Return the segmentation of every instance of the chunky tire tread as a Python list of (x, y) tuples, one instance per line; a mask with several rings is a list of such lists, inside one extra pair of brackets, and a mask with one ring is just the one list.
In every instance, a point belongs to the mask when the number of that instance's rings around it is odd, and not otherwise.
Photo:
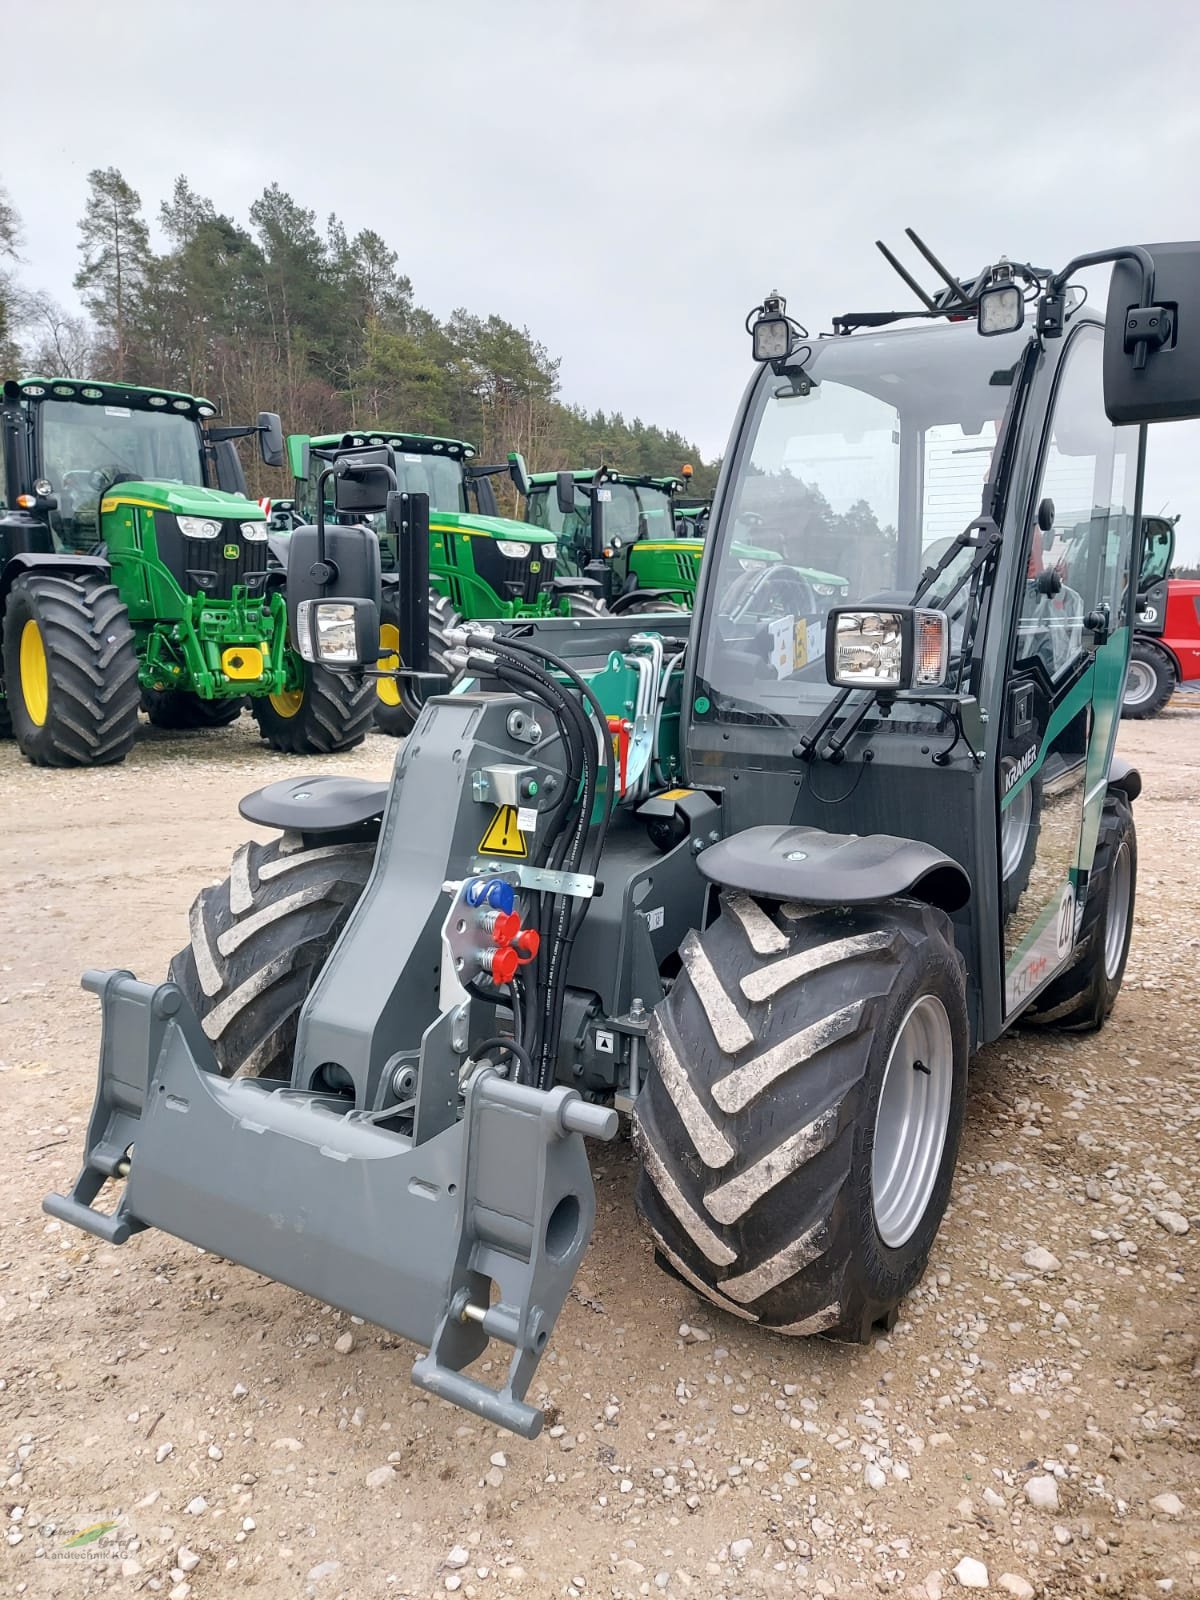
[[(740, 893), (724, 892), (720, 917), (703, 933), (684, 940), (682, 973), (652, 1019), (648, 1040), (653, 1065), (636, 1103), (635, 1142), (642, 1164), (636, 1199), (662, 1265), (717, 1305), (781, 1333), (863, 1339), (878, 1321), (888, 1319), (922, 1272), (948, 1196), (961, 1125), (968, 1046), (964, 972), (945, 915), (916, 901), (891, 901), (872, 908), (826, 909), (761, 904)], [(892, 1040), (912, 1001), (923, 993), (936, 993), (946, 1006), (956, 1046), (955, 1086), (942, 1166), (924, 1218), (911, 1239), (896, 1251), (884, 1245), (875, 1228), (869, 1187), (875, 1106)]]
[(211, 729), (230, 725), (240, 717), (246, 703), (245, 698), (208, 700), (190, 691), (144, 689), (141, 696), (141, 704), (152, 726), (167, 730)]
[[(448, 662), (450, 647), (445, 630), (458, 626), (460, 620), (450, 601), (435, 590), (429, 589), (429, 633), (431, 670), (443, 670), (453, 684), (458, 675)], [(420, 713), (422, 703), (402, 685), (400, 705), (388, 705), (375, 694), (375, 725), (378, 731), (393, 737), (405, 737), (411, 732)], [(399, 629), (400, 620), (398, 590), (391, 586), (385, 593), (381, 610), (381, 623), (391, 622)]]
[(1139, 704), (1131, 706), (1127, 701), (1123, 702), (1120, 715), (1123, 719), (1136, 720), (1145, 720), (1158, 715), (1170, 700), (1177, 686), (1177, 678), (1174, 663), (1166, 653), (1156, 645), (1144, 639), (1135, 637), (1131, 650), (1131, 660), (1140, 662), (1154, 674), (1156, 681), (1155, 690), (1149, 698)]
[(610, 616), (611, 612), (606, 602), (601, 598), (592, 594), (572, 591), (568, 594), (569, 616), (585, 619)]
[[(1043, 990), (1020, 1019), (1022, 1023), (1080, 1032), (1098, 1031), (1110, 1015), (1122, 984), (1131, 940), (1136, 899), (1137, 852), (1136, 833), (1131, 804), (1121, 792), (1109, 789), (1105, 802), (1082, 920), (1071, 965)], [(1112, 865), (1123, 841), (1131, 852), (1132, 883), (1123, 955), (1116, 976), (1110, 980), (1105, 968), (1105, 934)]]
[(365, 885), (374, 857), (374, 844), (342, 844), (287, 851), (282, 840), (265, 845), (250, 843), (238, 850), (230, 877), (218, 886), (201, 891), (189, 915), (190, 944), (172, 959), (169, 978), (180, 987), (213, 1046), (222, 1075), (289, 1078), (300, 1009)]
[(360, 744), (373, 725), (378, 698), (374, 680), (306, 664), (304, 702), (293, 717), (282, 717), (271, 704), (269, 696), (251, 700), (251, 709), (263, 738), (275, 750), (288, 754), (330, 754), (350, 749)]
[[(9, 594), (4, 621), (4, 674), (8, 698), (7, 707), (22, 753), (35, 765), (54, 767), (106, 765), (122, 761), (132, 748), (137, 732), (140, 695), (133, 629), (116, 587), (98, 575), (61, 576), (32, 572), (18, 579)], [(26, 620), (37, 622), (45, 651), (49, 681), (49, 703), (45, 723), (34, 724), (25, 711), (20, 688), (20, 639)]]

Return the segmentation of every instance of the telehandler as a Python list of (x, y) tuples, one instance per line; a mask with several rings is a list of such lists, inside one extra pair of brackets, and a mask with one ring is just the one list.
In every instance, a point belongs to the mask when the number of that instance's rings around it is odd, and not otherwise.
[(1200, 580), (1170, 577), (1175, 549), (1175, 528), (1178, 518), (1151, 516), (1144, 519), (1143, 558), (1137, 586), (1135, 630), (1122, 708), (1123, 717), (1141, 721), (1159, 715), (1179, 686), (1200, 681)]
[[(637, 1205), (659, 1264), (716, 1308), (770, 1332), (861, 1340), (889, 1321), (922, 1273), (951, 1191), (972, 1053), (1019, 1022), (1097, 1029), (1120, 990), (1134, 920), (1137, 772), (1113, 755), (1129, 647), (1146, 425), (1200, 414), (1200, 243), (1130, 246), (1077, 257), (1056, 273), (1003, 260), (960, 280), (911, 234), (941, 281), (915, 311), (850, 313), (810, 340), (773, 294), (749, 318), (757, 368), (739, 408), (718, 486), (695, 613), (463, 624), (450, 645), (474, 685), (429, 698), (387, 784), (329, 776), (271, 785), (242, 801), (242, 815), (279, 838), (241, 847), (227, 882), (201, 891), (167, 982), (143, 983), (126, 971), (87, 973), (104, 1017), (98, 1085), (79, 1178), (46, 1211), (114, 1244), (156, 1227), (325, 1300), (425, 1347), (411, 1374), (419, 1386), (530, 1438), (544, 1421), (527, 1392), (593, 1228), (595, 1203), (584, 1140), (611, 1138), (628, 1110), (640, 1162)], [(331, 667), (354, 669), (371, 647), (369, 603), (312, 600), (309, 647)], [(845, 555), (850, 597), (823, 616), (821, 650), (811, 649), (809, 559), (849, 506), (859, 506)], [(416, 499), (389, 511), (406, 567), (402, 673), (420, 675), (424, 538)], [(779, 561), (746, 572), (736, 552), (740, 510), (766, 486), (791, 537)], [(1091, 511), (1066, 571), (1037, 567), (1060, 504)], [(1106, 320), (1082, 303), (1077, 272), (1112, 265)], [(509, 1361), (500, 1383), (473, 1364), (492, 1341)]]

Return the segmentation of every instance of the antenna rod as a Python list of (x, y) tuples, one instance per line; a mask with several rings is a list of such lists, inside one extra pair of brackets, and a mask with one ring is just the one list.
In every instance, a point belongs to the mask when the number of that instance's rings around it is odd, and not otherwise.
[(928, 310), (936, 311), (936, 305), (891, 251), (881, 240), (877, 240), (876, 245), (890, 265), (915, 294)]
[(958, 299), (965, 305), (971, 304), (964, 294), (961, 284), (956, 280), (920, 238), (912, 228), (906, 228), (905, 233)]

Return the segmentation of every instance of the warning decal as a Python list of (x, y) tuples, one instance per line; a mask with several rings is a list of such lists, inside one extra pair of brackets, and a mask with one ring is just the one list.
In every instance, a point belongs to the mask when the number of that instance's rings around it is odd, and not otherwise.
[(503, 805), (498, 808), (478, 847), (479, 853), (522, 858), (528, 856), (525, 838), (518, 825), (518, 807), (511, 805)]

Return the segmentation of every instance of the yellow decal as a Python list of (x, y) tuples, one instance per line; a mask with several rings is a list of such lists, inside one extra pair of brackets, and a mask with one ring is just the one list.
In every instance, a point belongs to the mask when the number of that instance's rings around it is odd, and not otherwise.
[(494, 816), (478, 847), (480, 853), (525, 858), (527, 854), (526, 840), (518, 826), (518, 808), (513, 805), (503, 805), (498, 807)]
[(676, 800), (680, 800), (691, 796), (695, 791), (684, 788), (671, 789), (673, 790), (664, 791), (653, 797), (657, 799)]
[(794, 670), (798, 670), (808, 663), (807, 623), (804, 619), (797, 619), (794, 625)]

